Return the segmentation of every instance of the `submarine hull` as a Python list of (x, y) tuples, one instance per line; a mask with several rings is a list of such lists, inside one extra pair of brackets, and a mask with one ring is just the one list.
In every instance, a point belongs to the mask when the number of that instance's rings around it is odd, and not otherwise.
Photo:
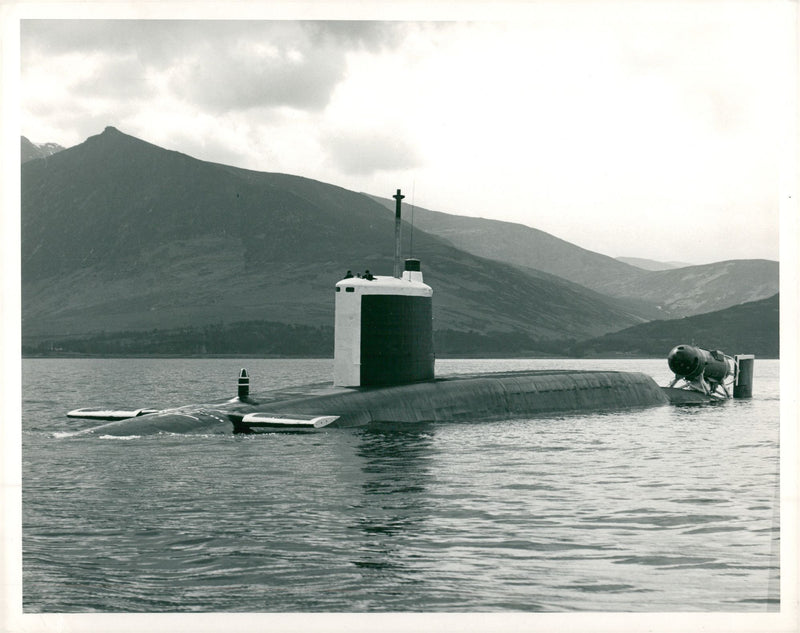
[[(430, 381), (379, 388), (352, 388), (318, 385), (274, 391), (261, 397), (235, 398), (222, 403), (188, 406), (112, 422), (81, 432), (101, 435), (128, 436), (162, 433), (248, 433), (287, 430), (308, 430), (308, 416), (328, 416), (335, 419), (322, 428), (363, 426), (375, 422), (396, 423), (479, 421), (506, 419), (517, 416), (620, 409), (665, 405), (670, 400), (651, 377), (638, 372), (543, 370), (443, 377)], [(247, 420), (258, 420), (270, 415), (282, 418), (280, 425), (247, 424)], [(295, 426), (287, 422), (293, 415), (299, 420)]]
[[(399, 386), (372, 389), (344, 390), (340, 392), (273, 403), (283, 414), (338, 416), (329, 426), (342, 427), (360, 426), (374, 422), (408, 423), (431, 422), (478, 421), (509, 418), (518, 415), (533, 415), (560, 412), (606, 410), (661, 405), (669, 402), (663, 392), (650, 377), (640, 373), (575, 371), (530, 371), (445, 378)], [(228, 416), (243, 431), (238, 415)]]

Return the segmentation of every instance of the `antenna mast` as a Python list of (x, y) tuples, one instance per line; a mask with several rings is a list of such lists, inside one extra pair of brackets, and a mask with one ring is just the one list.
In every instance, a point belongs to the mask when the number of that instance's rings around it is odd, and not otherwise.
[(410, 249), (409, 256), (413, 258), (413, 246), (414, 224), (414, 215), (415, 193), (415, 180), (412, 186), (412, 195), (411, 218), (411, 224), (410, 245)]
[(394, 271), (394, 278), (400, 278), (401, 274), (400, 269), (401, 233), (401, 201), (405, 196), (401, 195), (401, 190), (397, 188), (397, 193), (392, 197), (396, 200), (395, 219), (395, 248)]

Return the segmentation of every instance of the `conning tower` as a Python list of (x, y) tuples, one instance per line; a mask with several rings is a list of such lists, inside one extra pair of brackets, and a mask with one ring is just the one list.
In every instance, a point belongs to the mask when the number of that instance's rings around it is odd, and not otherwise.
[[(404, 271), (399, 275), (399, 249), (395, 251), (395, 276), (379, 276), (347, 277), (336, 284), (335, 311), (334, 385), (348, 387), (388, 386), (434, 379), (434, 362), (432, 312), (432, 288), (424, 283), (419, 260), (410, 258), (405, 261)], [(396, 196), (396, 219), (400, 214), (400, 202), (403, 197), (398, 189)], [(396, 243), (399, 243), (400, 222), (396, 220)]]

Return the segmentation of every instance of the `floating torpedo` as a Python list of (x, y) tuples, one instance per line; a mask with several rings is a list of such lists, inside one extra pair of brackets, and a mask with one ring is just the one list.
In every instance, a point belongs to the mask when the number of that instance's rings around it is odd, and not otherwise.
[(746, 398), (752, 397), (752, 391), (754, 356), (750, 354), (741, 354), (731, 357), (718, 350), (709, 351), (692, 345), (677, 345), (668, 354), (668, 366), (674, 374), (674, 379), (665, 390), (671, 402), (707, 401), (711, 399)]
[[(610, 410), (709, 400), (728, 375), (720, 376), (722, 361), (712, 351), (700, 354), (704, 369), (700, 374), (685, 372), (690, 389), (660, 388), (651, 377), (638, 372), (545, 370), (464, 375), (438, 378), (434, 375), (432, 288), (424, 283), (419, 259), (407, 259), (401, 273), (399, 260), (401, 191), (396, 192), (395, 274), (391, 276), (347, 275), (335, 284), (335, 330), (333, 383), (275, 390), (255, 396), (250, 393), (250, 377), (244, 368), (239, 375), (237, 396), (230, 400), (159, 410), (143, 408), (120, 411), (82, 408), (69, 412), (68, 416), (109, 421), (84, 433), (125, 436), (158, 433), (253, 433), (283, 431), (306, 431), (337, 427), (359, 426), (377, 422), (400, 424), (435, 421), (505, 420), (516, 417), (567, 412)], [(677, 354), (674, 360), (670, 354), (670, 367), (681, 367), (690, 362)], [(705, 380), (705, 391), (696, 388)]]

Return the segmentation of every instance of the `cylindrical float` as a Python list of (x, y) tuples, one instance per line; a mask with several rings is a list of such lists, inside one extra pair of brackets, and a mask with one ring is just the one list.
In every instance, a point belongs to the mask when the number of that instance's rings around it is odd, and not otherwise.
[(735, 355), (736, 368), (734, 380), (733, 398), (752, 398), (752, 389), (754, 365), (754, 355)]

